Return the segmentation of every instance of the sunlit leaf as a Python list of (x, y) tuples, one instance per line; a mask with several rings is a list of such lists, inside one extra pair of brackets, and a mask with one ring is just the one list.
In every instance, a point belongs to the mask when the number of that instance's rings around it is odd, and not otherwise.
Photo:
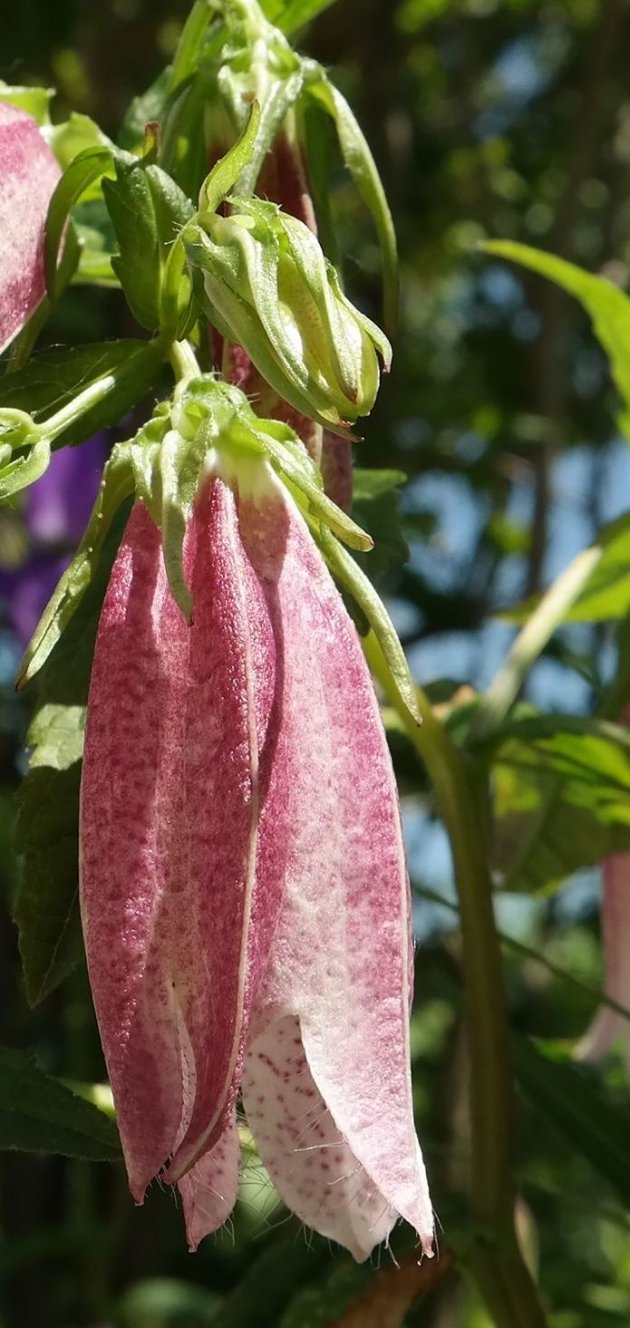
[(162, 355), (156, 344), (130, 339), (54, 349), (36, 354), (24, 369), (4, 377), (0, 382), (0, 406), (28, 409), (36, 423), (41, 423), (66, 405), (70, 404), (83, 389), (111, 375), (116, 375), (116, 386), (112, 393), (94, 404), (57, 436), (55, 446), (79, 443), (102, 428), (119, 423), (122, 416), (142, 399), (158, 379)]
[(618, 421), (621, 428), (630, 438), (630, 359), (628, 355), (628, 345), (630, 341), (630, 298), (608, 279), (593, 275), (555, 255), (510, 241), (491, 241), (484, 246), (487, 251), (497, 256), (512, 260), (550, 279), (578, 299), (592, 319), (594, 332), (610, 360), (612, 376), (624, 403), (624, 409)]
[(261, 6), (269, 20), (285, 32), (289, 33), (312, 20), (319, 13), (330, 6), (335, 0), (262, 0)]
[(495, 829), (495, 863), (501, 873), (501, 883), (507, 890), (534, 891), (555, 886), (576, 870), (598, 864), (611, 852), (630, 851), (630, 744), (625, 729), (595, 720), (557, 716), (544, 716), (519, 720), (506, 727), (494, 757), (493, 774)]
[[(592, 566), (579, 594), (567, 608), (561, 620), (566, 623), (581, 622), (595, 622), (625, 618), (630, 612), (630, 516), (625, 515), (601, 529), (591, 550), (585, 551), (577, 557), (583, 559), (588, 551), (593, 553)], [(500, 616), (514, 622), (526, 622), (540, 601), (540, 596), (523, 601)]]
[(103, 191), (115, 232), (119, 251), (112, 261), (113, 268), (122, 286), (133, 315), (141, 326), (154, 331), (160, 324), (160, 293), (162, 272), (171, 248), (180, 228), (192, 214), (192, 204), (166, 172), (159, 167), (127, 153), (118, 153), (116, 157), (116, 178), (103, 180)]

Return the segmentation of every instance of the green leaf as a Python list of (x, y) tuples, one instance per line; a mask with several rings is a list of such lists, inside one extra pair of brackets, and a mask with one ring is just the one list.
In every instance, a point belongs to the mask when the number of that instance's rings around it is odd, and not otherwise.
[(160, 295), (163, 269), (174, 241), (181, 228), (193, 213), (193, 205), (171, 178), (159, 167), (122, 151), (116, 155), (116, 178), (103, 181), (103, 192), (116, 235), (119, 252), (111, 262), (134, 316), (140, 325), (150, 330), (158, 329), (160, 322)]
[(93, 1161), (119, 1161), (121, 1154), (116, 1129), (112, 1121), (91, 1103), (73, 1093), (59, 1081), (39, 1070), (29, 1053), (0, 1046), (0, 1148), (44, 1154), (56, 1154)]
[(73, 222), (80, 249), (78, 266), (73, 278), (74, 284), (86, 283), (118, 288), (118, 281), (112, 268), (111, 261), (115, 248), (115, 240), (113, 228), (102, 196), (96, 199), (86, 200), (77, 205), (73, 213)]
[(515, 242), (494, 241), (484, 244), (486, 252), (514, 261), (550, 279), (578, 299), (592, 319), (594, 332), (610, 360), (612, 376), (624, 403), (624, 409), (617, 423), (625, 434), (630, 439), (630, 358), (627, 353), (630, 340), (630, 298), (605, 278), (592, 275), (556, 256)]
[(81, 933), (78, 906), (78, 814), (81, 762), (73, 762), (65, 769), (36, 766), (24, 779), (18, 795), (18, 809), (14, 847), (21, 856), (21, 878), (14, 905), (14, 918), (19, 934), (19, 944), (28, 1001), (32, 1007), (43, 1000), (76, 965), (82, 957)]
[(523, 1091), (540, 1113), (557, 1128), (564, 1141), (572, 1145), (612, 1187), (626, 1208), (630, 1205), (630, 1156), (628, 1150), (628, 1111), (619, 1109), (608, 1102), (593, 1072), (559, 1056), (553, 1049), (529, 1039), (519, 1038), (513, 1040), (513, 1060), (517, 1079)]
[(409, 556), (409, 548), (402, 533), (397, 490), (406, 482), (405, 473), (394, 470), (371, 470), (358, 468), (354, 471), (352, 513), (357, 522), (373, 538), (374, 548), (370, 554), (359, 558), (360, 565), (373, 582), (378, 585), (389, 571), (406, 563)]
[(71, 404), (83, 389), (111, 375), (116, 375), (111, 393), (92, 406), (55, 437), (55, 446), (78, 444), (102, 428), (118, 424), (122, 416), (142, 399), (156, 382), (162, 364), (162, 352), (159, 343), (149, 343), (139, 340), (126, 339), (57, 349), (36, 354), (23, 370), (4, 376), (0, 381), (0, 407), (27, 408), (37, 424), (42, 424), (54, 413)]
[(78, 834), (80, 767), (84, 720), (95, 635), (103, 596), (121, 533), (125, 512), (121, 512), (110, 532), (99, 568), (84, 598), (38, 678), (38, 702), (26, 742), (31, 751), (29, 769), (19, 791), (14, 847), (21, 856), (21, 880), (13, 907), (29, 1004), (37, 1004), (70, 972), (82, 956), (78, 901)]
[(309, 22), (321, 12), (330, 6), (335, 0), (262, 0), (261, 7), (269, 21), (275, 24), (286, 33), (290, 33)]
[(535, 891), (552, 888), (576, 870), (597, 864), (610, 854), (630, 850), (630, 737), (624, 728), (598, 720), (560, 716), (525, 717), (504, 727), (493, 765), (495, 828), (494, 856), (505, 889), (512, 891)]
[(280, 1322), (280, 1328), (331, 1328), (350, 1308), (355, 1300), (363, 1294), (374, 1273), (369, 1264), (356, 1265), (343, 1257), (313, 1283), (310, 1278), (307, 1286), (301, 1288), (291, 1301)]
[[(562, 623), (585, 622), (596, 622), (626, 618), (630, 613), (630, 515), (626, 514), (606, 526), (599, 532), (595, 544), (580, 554), (570, 567), (583, 563), (587, 554), (592, 555), (592, 566), (589, 574), (576, 598), (568, 605), (562, 617)], [(499, 615), (505, 620), (518, 623), (527, 621), (540, 602), (540, 597), (531, 597)]]
[(111, 152), (113, 145), (97, 124), (87, 115), (72, 111), (67, 121), (51, 126), (47, 136), (50, 146), (61, 167), (64, 171), (79, 154), (89, 149), (104, 148)]
[(100, 181), (109, 172), (113, 172), (113, 157), (111, 147), (97, 146), (84, 150), (70, 163), (58, 183), (52, 196), (47, 216), (44, 257), (46, 285), (50, 297), (53, 301), (59, 293), (58, 255), (62, 239), (72, 208), (95, 181)]

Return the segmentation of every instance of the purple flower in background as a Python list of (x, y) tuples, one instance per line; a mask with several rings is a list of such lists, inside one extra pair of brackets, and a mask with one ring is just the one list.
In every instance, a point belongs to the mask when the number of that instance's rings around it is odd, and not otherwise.
[(0, 596), (4, 602), (6, 614), (21, 646), (25, 646), (34, 632), (42, 612), (84, 531), (98, 490), (102, 468), (109, 446), (107, 433), (100, 433), (79, 447), (66, 447), (54, 453), (48, 470), (28, 491), (23, 510), (24, 521), (29, 536), (30, 550), (19, 567), (0, 568)]

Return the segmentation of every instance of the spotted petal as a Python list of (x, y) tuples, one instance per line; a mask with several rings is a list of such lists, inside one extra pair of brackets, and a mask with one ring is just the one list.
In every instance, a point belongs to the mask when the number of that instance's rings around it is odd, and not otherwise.
[[(242, 1099), (263, 1160), (282, 1197), (310, 1226), (347, 1244), (357, 1258), (364, 1258), (401, 1214), (417, 1229), (426, 1253), (431, 1251), (433, 1224), (426, 1179), (414, 1128), (410, 1072), (408, 1016), (411, 981), (410, 906), (395, 783), (375, 695), (353, 624), (298, 512), (287, 502), (283, 557), (265, 587), (276, 636), (276, 658), (281, 662), (282, 714), (273, 769), (264, 807), (259, 852), (265, 849), (265, 824), (290, 826), (281, 911), (244, 1067)], [(260, 508), (240, 503), (240, 528), (255, 568), (272, 545), (275, 526)]]
[(275, 671), (274, 642), (256, 598), (261, 593), (238, 544), (232, 492), (217, 480), (202, 490), (189, 529), (184, 561), (195, 600), (195, 621), (190, 627), (172, 598), (166, 577), (159, 532), (142, 504), (135, 505), (111, 578), (100, 621), (91, 682), (82, 791), (81, 905), (91, 984), (116, 1105), (132, 1193), (139, 1202), (149, 1181), (167, 1164), (169, 1180), (176, 1181), (218, 1140), (231, 1116), (248, 1013), (266, 957), (276, 904), (270, 895), (258, 909), (254, 872), (261, 792), (259, 753), (273, 746)]
[(200, 1158), (179, 1182), (178, 1187), (182, 1198), (189, 1248), (194, 1251), (202, 1238), (220, 1228), (230, 1216), (237, 1199), (240, 1163), (240, 1143), (233, 1111), (222, 1133), (212, 1148)]
[(44, 296), (44, 225), (49, 202), (60, 174), (59, 167), (33, 119), (22, 110), (0, 101), (0, 232), (2, 239), (0, 250), (0, 350), (4, 349), (24, 324)]

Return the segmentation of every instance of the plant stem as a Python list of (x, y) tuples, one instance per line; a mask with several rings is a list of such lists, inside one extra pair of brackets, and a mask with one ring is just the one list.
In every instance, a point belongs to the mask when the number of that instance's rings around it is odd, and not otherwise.
[(168, 92), (172, 93), (193, 71), (199, 49), (209, 23), (216, 13), (209, 0), (196, 0), (192, 8), (183, 28), (171, 67), (168, 83)]
[(469, 1096), (472, 1145), (470, 1188), (471, 1211), (476, 1224), (490, 1238), (476, 1243), (469, 1265), (482, 1295), (499, 1328), (543, 1328), (545, 1321), (532, 1279), (523, 1260), (514, 1233), (514, 1192), (511, 1168), (512, 1138), (512, 1083), (510, 1067), (508, 1029), (499, 938), (495, 927), (483, 798), (472, 770), (434, 714), (426, 695), (418, 688), (418, 703), (423, 723), (418, 729), (402, 703), (375, 638), (370, 634), (363, 643), (367, 659), (428, 771), (442, 818), (450, 839), (460, 911), (463, 946), (463, 970), (470, 1067)]
[(537, 659), (579, 595), (602, 555), (602, 547), (595, 545), (582, 551), (556, 579), (529, 616), (526, 623), (515, 639), (507, 657), (481, 700), (471, 728), (471, 740), (479, 740), (486, 737), (503, 722), (530, 668)]

